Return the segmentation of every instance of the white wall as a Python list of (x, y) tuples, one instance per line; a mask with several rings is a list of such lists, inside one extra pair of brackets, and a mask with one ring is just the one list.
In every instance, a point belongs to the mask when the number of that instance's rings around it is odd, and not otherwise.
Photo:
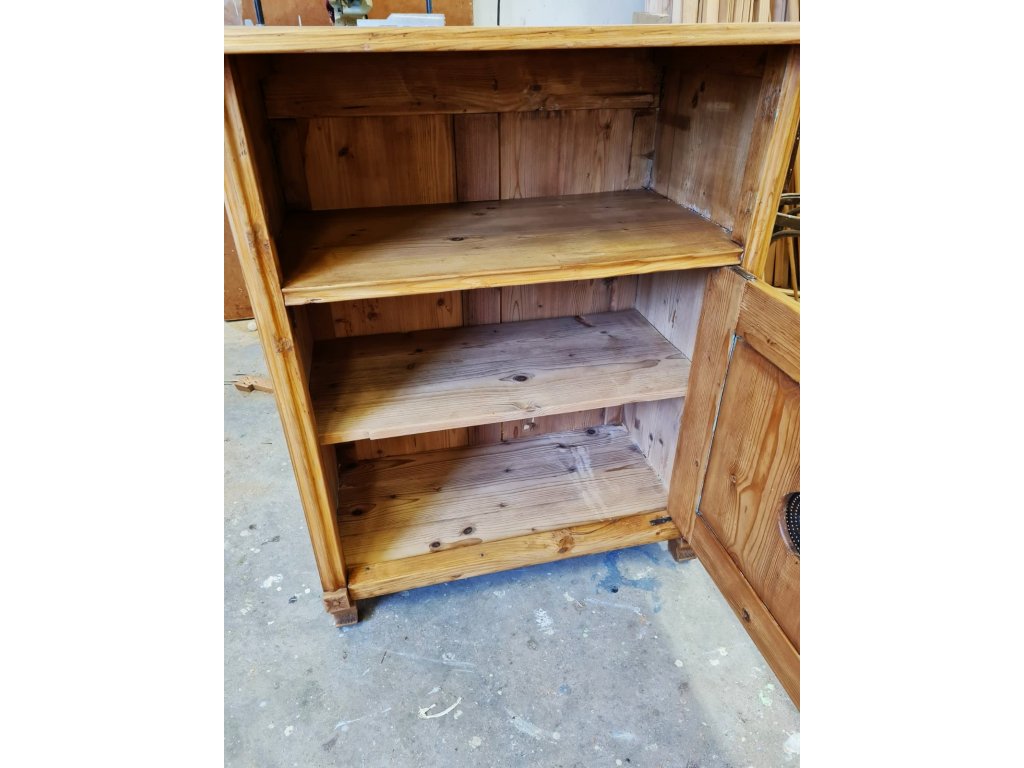
[[(500, 26), (608, 25), (632, 23), (633, 11), (644, 11), (644, 0), (500, 0)], [(496, 26), (498, 22), (498, 0), (473, 0), (474, 26)]]

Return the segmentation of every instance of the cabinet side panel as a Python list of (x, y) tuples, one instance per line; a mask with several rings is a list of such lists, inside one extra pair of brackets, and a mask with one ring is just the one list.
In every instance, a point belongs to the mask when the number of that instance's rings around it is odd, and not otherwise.
[(653, 186), (657, 192), (729, 230), (733, 229), (737, 200), (743, 181), (761, 83), (756, 62), (748, 60), (748, 51), (736, 62), (723, 61), (719, 52), (698, 57), (691, 51), (682, 51), (666, 56), (664, 95), (658, 118), (657, 145), (653, 173)]
[(743, 268), (755, 275), (763, 274), (775, 218), (798, 127), (799, 117), (799, 47), (773, 49), (769, 54), (767, 67), (759, 89), (753, 136), (737, 201), (733, 239), (744, 246)]
[[(639, 276), (635, 306), (659, 332), (688, 357), (692, 357), (708, 274), (704, 269), (651, 274)], [(651, 465), (662, 479), (666, 487), (670, 485), (684, 401), (681, 397), (669, 400), (629, 404), (625, 406), (624, 421), (634, 442), (643, 450)]]
[(251, 140), (253, 130), (241, 105), (246, 95), (240, 90), (245, 84), (234, 59), (227, 57), (225, 64), (225, 194), (231, 227), (238, 247), (241, 266), (257, 323), (298, 488), (324, 592), (333, 592), (346, 587), (346, 573), (340, 545), (330, 473), (325, 467), (317, 436), (302, 357), (281, 293), (280, 271), (269, 219), (266, 197), (261, 189), (267, 178), (262, 177)]

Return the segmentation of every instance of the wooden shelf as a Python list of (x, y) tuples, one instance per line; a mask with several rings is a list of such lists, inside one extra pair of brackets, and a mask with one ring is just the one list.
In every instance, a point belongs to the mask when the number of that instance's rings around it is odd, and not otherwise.
[(680, 397), (686, 393), (691, 362), (637, 311), (632, 309), (592, 315), (330, 340), (316, 344), (310, 386), (320, 443), (325, 444), (390, 437), (618, 405)]
[[(387, 573), (384, 563), (423, 556), (429, 559), (432, 573), (450, 551), (584, 525), (648, 514), (653, 521), (665, 517), (666, 489), (624, 427), (600, 425), (587, 430), (557, 433), (506, 443), (434, 451), (360, 462), (340, 471), (339, 531), (354, 585)], [(620, 546), (632, 546), (636, 536)], [(505, 568), (526, 564), (517, 560)], [(408, 573), (396, 565), (395, 574)], [(653, 529), (662, 523), (647, 524)]]
[(285, 303), (289, 305), (529, 283), (587, 279), (670, 270), (739, 264), (742, 247), (731, 240), (727, 231), (653, 192), (640, 190), (583, 195), (451, 204), (357, 209), (291, 214), (278, 241), (286, 274), (283, 289)]

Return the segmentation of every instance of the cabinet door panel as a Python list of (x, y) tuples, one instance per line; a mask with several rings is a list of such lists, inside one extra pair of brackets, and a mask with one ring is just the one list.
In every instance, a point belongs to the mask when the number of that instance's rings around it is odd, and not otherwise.
[(720, 270), (709, 280), (694, 355), (668, 504), (670, 514), (797, 706), (799, 702), (799, 556), (789, 550), (781, 534), (780, 515), (789, 493), (799, 491), (799, 304), (738, 270)]
[(788, 494), (799, 489), (799, 386), (744, 341), (738, 338), (730, 363), (698, 515), (704, 520), (798, 651), (799, 647), (799, 558), (789, 551), (781, 534), (780, 517)]

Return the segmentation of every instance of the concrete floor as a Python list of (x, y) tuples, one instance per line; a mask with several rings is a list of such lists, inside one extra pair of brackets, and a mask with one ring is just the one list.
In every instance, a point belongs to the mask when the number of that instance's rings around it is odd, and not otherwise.
[[(675, 564), (662, 543), (409, 591), (360, 603), (360, 623), (338, 630), (321, 606), (319, 583), (273, 396), (257, 392), (244, 394), (227, 385), (225, 389), (225, 757), (226, 766), (604, 766), (796, 766), (799, 762), (799, 714), (698, 561)], [(257, 335), (242, 322), (225, 324), (225, 381), (240, 373), (266, 373)]]

